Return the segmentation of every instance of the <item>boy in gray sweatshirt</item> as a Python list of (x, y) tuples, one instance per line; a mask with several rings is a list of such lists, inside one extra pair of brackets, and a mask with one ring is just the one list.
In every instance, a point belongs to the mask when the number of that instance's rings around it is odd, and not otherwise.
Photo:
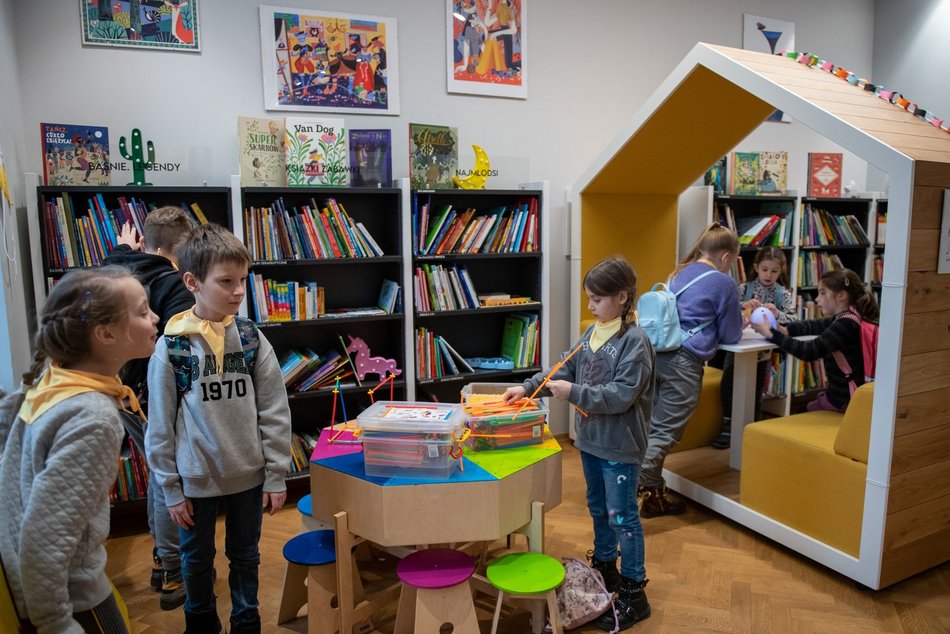
[(180, 528), (181, 559), (186, 592), (185, 611), (187, 634), (221, 632), (213, 594), (214, 532), (219, 504), (225, 507), (232, 604), (230, 632), (236, 634), (261, 632), (257, 593), (260, 538), (263, 506), (279, 511), (287, 497), (284, 479), (290, 467), (290, 412), (278, 362), (271, 345), (250, 320), (235, 316), (243, 299), (250, 257), (244, 245), (232, 234), (218, 225), (203, 225), (179, 248), (178, 257), (185, 285), (195, 296), (195, 307), (170, 319), (149, 366), (150, 419), (145, 439), (148, 462), (163, 490), (171, 518)]

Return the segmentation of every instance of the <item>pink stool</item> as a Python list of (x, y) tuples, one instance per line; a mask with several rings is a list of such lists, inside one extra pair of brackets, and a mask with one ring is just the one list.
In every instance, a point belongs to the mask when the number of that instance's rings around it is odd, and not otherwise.
[(474, 604), (468, 581), (474, 571), (475, 560), (466, 553), (446, 548), (434, 548), (415, 552), (400, 561), (397, 567), (397, 574), (403, 583), (395, 625), (394, 634), (438, 634), (443, 624), (451, 624), (453, 634), (478, 634), (479, 630)]

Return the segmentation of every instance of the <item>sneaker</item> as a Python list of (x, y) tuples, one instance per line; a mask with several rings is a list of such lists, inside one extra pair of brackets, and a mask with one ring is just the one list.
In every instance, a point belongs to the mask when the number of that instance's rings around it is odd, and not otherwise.
[(665, 485), (657, 487), (649, 487), (641, 486), (638, 490), (638, 497), (640, 500), (640, 516), (643, 518), (649, 518), (666, 515), (676, 515), (684, 513), (686, 509), (685, 503), (671, 495)]
[(152, 559), (153, 557), (153, 565), (151, 571), (150, 586), (152, 590), (157, 592), (161, 591), (163, 579), (163, 568), (161, 558), (158, 556), (157, 549), (153, 548)]
[(617, 558), (609, 561), (600, 560), (593, 556), (593, 551), (588, 551), (587, 556), (591, 568), (597, 571), (601, 574), (606, 590), (611, 593), (615, 592), (620, 581), (621, 576), (617, 567)]
[(163, 582), (161, 588), (161, 592), (160, 605), (161, 609), (166, 611), (173, 610), (184, 604), (186, 595), (181, 569), (176, 569), (163, 571)]
[(604, 631), (624, 630), (649, 617), (651, 613), (651, 609), (644, 591), (649, 580), (636, 581), (626, 577), (621, 577), (617, 597), (614, 602), (613, 609), (609, 609), (595, 621), (595, 625)]
[(731, 419), (725, 418), (722, 423), (719, 435), (712, 441), (711, 446), (716, 449), (726, 449), (730, 448), (731, 440)]

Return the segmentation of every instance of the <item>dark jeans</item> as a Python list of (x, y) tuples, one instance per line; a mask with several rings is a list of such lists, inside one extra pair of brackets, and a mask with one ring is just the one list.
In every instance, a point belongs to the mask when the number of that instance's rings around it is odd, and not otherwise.
[(215, 613), (216, 606), (213, 590), (213, 570), (215, 555), (215, 528), (219, 505), (223, 505), (225, 512), (225, 549), (230, 565), (229, 582), (232, 605), (230, 620), (232, 627), (245, 627), (260, 624), (258, 594), (259, 543), (262, 523), (262, 494), (263, 484), (243, 492), (219, 497), (191, 498), (194, 524), (189, 530), (180, 529), (181, 562), (186, 591), (185, 612), (201, 616)]
[[(731, 420), (733, 400), (734, 370), (734, 353), (726, 351), (722, 368), (723, 372), (721, 383), (721, 400), (724, 419)], [(759, 420), (761, 416), (761, 403), (763, 391), (770, 364), (769, 360), (758, 361), (756, 367), (756, 391), (754, 420)]]

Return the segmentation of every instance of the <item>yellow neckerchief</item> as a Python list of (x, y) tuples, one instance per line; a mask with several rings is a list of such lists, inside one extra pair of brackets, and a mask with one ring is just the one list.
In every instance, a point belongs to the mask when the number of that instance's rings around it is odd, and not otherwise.
[(223, 375), (224, 367), (225, 329), (234, 321), (234, 315), (228, 315), (221, 321), (211, 321), (202, 319), (196, 315), (193, 308), (175, 315), (167, 322), (164, 334), (172, 336), (197, 334), (203, 337), (210, 347), (215, 358), (218, 373)]
[(620, 330), (622, 319), (620, 316), (610, 321), (604, 323), (600, 322), (596, 323), (589, 340), (589, 346), (592, 352), (596, 352), (612, 337)]
[(123, 384), (117, 375), (111, 377), (99, 374), (63, 368), (55, 363), (51, 363), (39, 382), (31, 387), (27, 392), (18, 415), (25, 423), (30, 424), (55, 405), (75, 395), (87, 392), (99, 392), (116, 398), (120, 408), (124, 408), (124, 399), (128, 399), (132, 411), (144, 417), (134, 393), (131, 388)]

